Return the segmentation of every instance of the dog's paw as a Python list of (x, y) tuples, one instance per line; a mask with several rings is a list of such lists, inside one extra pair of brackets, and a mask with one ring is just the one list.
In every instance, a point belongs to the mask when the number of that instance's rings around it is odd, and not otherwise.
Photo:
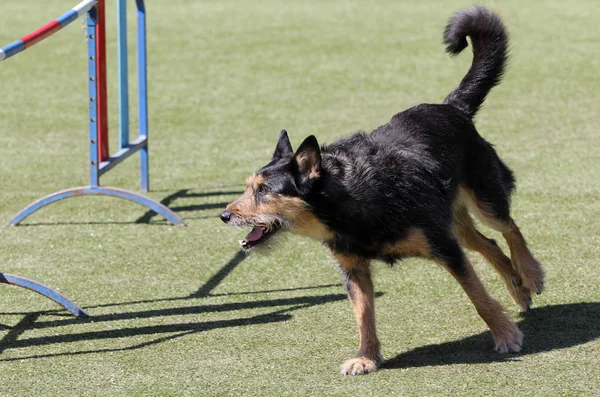
[(507, 285), (509, 293), (513, 299), (519, 306), (522, 312), (527, 311), (531, 307), (532, 301), (532, 294), (530, 289), (524, 285), (521, 279), (517, 276), (514, 276), (511, 284)]
[(531, 287), (538, 295), (542, 293), (544, 290), (544, 274), (545, 273), (541, 272), (531, 281), (532, 286)]
[(353, 358), (346, 361), (344, 363), (341, 367), (341, 373), (344, 375), (361, 375), (366, 374), (377, 371), (378, 368), (377, 363), (375, 360), (364, 357), (356, 357), (358, 358)]
[(539, 295), (544, 291), (544, 283), (545, 273), (539, 262), (538, 262), (530, 253), (523, 258), (519, 258), (521, 263), (518, 262), (517, 270), (523, 281), (523, 284), (529, 289)]
[(544, 289), (544, 273), (540, 266), (536, 269), (535, 269), (528, 274), (527, 277), (523, 277), (524, 283), (530, 290), (534, 291), (538, 295), (542, 293)]
[(495, 347), (495, 351), (502, 354), (509, 353), (515, 353), (520, 351), (522, 346), (523, 340), (523, 334), (515, 324), (511, 322), (509, 327), (505, 329), (500, 333), (494, 335)]

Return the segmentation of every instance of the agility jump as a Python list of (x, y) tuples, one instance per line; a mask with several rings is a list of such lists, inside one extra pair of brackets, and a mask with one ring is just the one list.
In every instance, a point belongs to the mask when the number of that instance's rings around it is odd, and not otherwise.
[[(140, 186), (142, 191), (149, 191), (148, 150), (147, 84), (146, 63), (146, 41), (145, 6), (143, 0), (136, 0), (137, 12), (137, 40), (139, 135), (133, 142), (129, 142), (129, 116), (127, 46), (126, 0), (118, 0), (118, 22), (119, 110), (120, 150), (109, 157), (106, 76), (106, 42), (104, 13), (104, 0), (84, 0), (73, 8), (49, 23), (16, 41), (0, 48), (0, 62), (10, 58), (52, 35), (81, 17), (86, 15), (88, 52), (89, 124), (90, 185), (66, 189), (53, 193), (34, 202), (19, 212), (7, 225), (14, 226), (39, 209), (54, 202), (67, 198), (85, 195), (111, 196), (126, 199), (143, 205), (163, 216), (175, 225), (184, 225), (183, 220), (166, 206), (139, 193), (119, 188), (100, 186), (100, 177), (131, 155), (139, 151), (140, 155)], [(65, 296), (38, 282), (25, 278), (0, 272), (0, 283), (10, 284), (30, 289), (45, 296), (61, 305), (75, 315), (81, 317), (88, 316), (83, 310)]]
[(109, 157), (106, 76), (106, 42), (104, 12), (104, 0), (85, 0), (53, 21), (18, 40), (0, 49), (0, 61), (8, 59), (50, 36), (87, 13), (87, 21), (89, 108), (90, 185), (66, 189), (53, 193), (34, 202), (18, 213), (7, 225), (14, 226), (39, 209), (54, 202), (67, 198), (85, 195), (104, 195), (126, 199), (143, 205), (163, 216), (175, 225), (184, 225), (183, 220), (166, 206), (139, 193), (123, 189), (100, 186), (100, 177), (133, 154), (140, 151), (140, 187), (145, 193), (149, 188), (147, 92), (145, 4), (143, 0), (136, 0), (137, 10), (137, 35), (139, 136), (133, 141), (129, 141), (129, 115), (126, 12), (126, 0), (118, 0), (119, 93), (119, 118), (120, 146), (117, 152)]

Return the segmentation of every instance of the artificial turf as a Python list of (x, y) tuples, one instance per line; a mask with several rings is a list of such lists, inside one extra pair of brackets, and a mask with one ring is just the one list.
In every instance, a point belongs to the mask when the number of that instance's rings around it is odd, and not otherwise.
[[(76, 300), (92, 316), (86, 320), (75, 319), (49, 301), (26, 290), (0, 285), (0, 396), (134, 395), (327, 395), (594, 396), (600, 394), (600, 155), (600, 104), (598, 19), (600, 4), (596, 1), (485, 1), (502, 14), (511, 34), (512, 55), (504, 82), (492, 91), (475, 124), (517, 174), (518, 186), (512, 210), (534, 253), (547, 269), (547, 288), (527, 315), (521, 316), (498, 277), (479, 255), (469, 254), (489, 290), (518, 322), (525, 334), (523, 353), (504, 357), (493, 352), (491, 336), (461, 289), (448, 273), (428, 261), (408, 260), (395, 267), (375, 265), (377, 321), (385, 362), (380, 372), (360, 377), (341, 377), (338, 365), (355, 353), (357, 334), (354, 317), (331, 259), (318, 243), (292, 237), (270, 256), (240, 256), (236, 242), (245, 232), (228, 228), (216, 218), (221, 209), (243, 190), (245, 177), (270, 159), (280, 129), (287, 129), (295, 147), (310, 133), (326, 143), (359, 129), (372, 130), (399, 111), (422, 102), (440, 102), (459, 82), (472, 60), (469, 51), (451, 60), (441, 46), (442, 29), (451, 13), (470, 4), (463, 1), (210, 1), (175, 0), (148, 3), (151, 197), (169, 204), (188, 224), (177, 229), (136, 204), (110, 198), (84, 197), (62, 201), (39, 211), (18, 227), (0, 228), (0, 271), (40, 280)], [(22, 207), (47, 194), (65, 188), (88, 184), (86, 49), (84, 31), (76, 24), (0, 65), (0, 224), (6, 224)], [(25, 1), (0, 3), (0, 45), (4, 45), (42, 25), (75, 5), (73, 1)], [(114, 152), (118, 141), (115, 6), (107, 3), (111, 142)], [(137, 190), (138, 164), (133, 157), (103, 177), (102, 184)], [(134, 2), (130, 2), (130, 65), (135, 66)], [(135, 67), (131, 69), (132, 126), (136, 126)]]

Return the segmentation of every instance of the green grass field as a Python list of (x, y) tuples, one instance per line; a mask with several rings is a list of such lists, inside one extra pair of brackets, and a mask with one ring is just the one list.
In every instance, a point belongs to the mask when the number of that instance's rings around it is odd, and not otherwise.
[[(251, 1), (148, 1), (151, 197), (166, 203), (186, 220), (187, 227), (176, 228), (137, 205), (116, 199), (81, 197), (46, 207), (15, 228), (0, 227), (0, 271), (33, 278), (60, 290), (84, 307), (92, 317), (77, 320), (45, 298), (23, 289), (0, 285), (0, 396), (167, 396), (232, 395), (255, 396), (300, 395), (598, 396), (600, 392), (600, 79), (600, 42), (598, 38), (599, 1), (484, 1), (501, 13), (511, 33), (512, 58), (504, 82), (493, 90), (476, 121), (480, 133), (492, 142), (517, 175), (519, 189), (513, 200), (513, 214), (547, 273), (547, 288), (527, 315), (521, 316), (498, 277), (479, 255), (469, 254), (490, 292), (519, 323), (526, 336), (523, 353), (504, 357), (494, 353), (491, 336), (458, 284), (444, 270), (430, 262), (410, 259), (393, 268), (375, 264), (378, 330), (386, 363), (379, 372), (361, 377), (340, 376), (339, 365), (354, 354), (358, 343), (355, 321), (333, 262), (321, 246), (303, 238), (291, 238), (269, 257), (238, 254), (237, 241), (246, 233), (225, 227), (216, 215), (243, 190), (245, 178), (270, 159), (280, 129), (287, 129), (295, 147), (310, 133), (326, 143), (359, 129), (370, 130), (387, 122), (392, 115), (420, 102), (440, 102), (458, 83), (471, 63), (470, 50), (451, 60), (441, 46), (442, 29), (451, 13), (470, 4), (465, 1)], [(25, 205), (56, 190), (88, 184), (87, 68), (84, 33), (78, 22), (0, 66), (0, 224), (5, 224)], [(76, 5), (72, 0), (25, 1), (0, 3), (0, 45), (8, 44)], [(111, 151), (116, 151), (117, 140), (115, 8), (108, 2)], [(137, 190), (138, 161), (133, 157), (103, 177), (102, 184)], [(130, 64), (134, 66), (134, 2), (130, 2)], [(131, 70), (132, 123), (135, 127), (135, 66)]]

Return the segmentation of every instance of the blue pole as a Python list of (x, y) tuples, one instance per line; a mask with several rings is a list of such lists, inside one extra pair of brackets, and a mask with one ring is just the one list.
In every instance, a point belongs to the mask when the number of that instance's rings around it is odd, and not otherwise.
[(149, 164), (148, 141), (148, 126), (147, 103), (147, 63), (146, 40), (146, 17), (144, 0), (136, 0), (138, 24), (137, 27), (137, 39), (138, 45), (137, 49), (138, 61), (138, 96), (139, 128), (139, 135), (146, 137), (146, 145), (140, 151), (140, 186), (141, 190), (147, 192), (149, 189)]
[(129, 106), (128, 83), (128, 66), (127, 33), (127, 13), (126, 0), (118, 0), (117, 14), (118, 24), (118, 60), (119, 70), (118, 74), (119, 80), (119, 120), (120, 142), (120, 148), (123, 149), (129, 145)]
[(87, 25), (88, 57), (88, 66), (89, 106), (89, 132), (90, 154), (90, 185), (94, 187), (99, 186), (99, 175), (98, 171), (99, 167), (98, 156), (98, 134), (97, 111), (97, 93), (96, 80), (97, 76), (96, 63), (96, 6), (88, 12), (86, 17)]
[(88, 315), (77, 305), (65, 296), (43, 284), (27, 278), (4, 273), (0, 273), (0, 283), (4, 283), (21, 287), (31, 290), (52, 300), (62, 306), (76, 316), (81, 317), (87, 317)]

